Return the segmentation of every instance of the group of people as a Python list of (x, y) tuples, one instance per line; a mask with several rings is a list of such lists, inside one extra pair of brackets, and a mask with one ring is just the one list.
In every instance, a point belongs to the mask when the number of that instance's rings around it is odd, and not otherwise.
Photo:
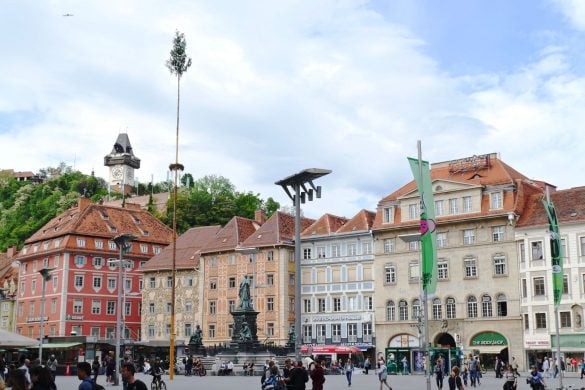
[(197, 375), (201, 375), (201, 371), (202, 365), (201, 359), (197, 357), (195, 359), (191, 356), (187, 357), (183, 357), (182, 359), (182, 363), (184, 364), (185, 371), (185, 376), (190, 376), (194, 374)]
[(14, 390), (57, 390), (55, 382), (55, 377), (56, 363), (54, 366), (50, 359), (56, 361), (54, 355), (43, 365), (39, 359), (35, 359), (32, 363), (26, 356), (22, 355), (19, 359), (17, 365), (11, 364), (7, 366), (3, 358), (1, 360), (0, 366), (3, 366), (2, 373), (0, 377), (0, 389), (4, 390), (7, 386)]
[(264, 372), (261, 378), (261, 386), (262, 390), (305, 390), (310, 376), (312, 383), (312, 390), (323, 390), (323, 385), (325, 381), (325, 373), (321, 362), (310, 363), (313, 367), (310, 374), (303, 366), (302, 360), (294, 363), (291, 359), (286, 359), (282, 371), (274, 361), (267, 361), (264, 367)]
[(234, 367), (234, 363), (230, 360), (228, 361), (223, 361), (220, 365), (218, 371), (218, 376), (227, 376), (232, 374)]

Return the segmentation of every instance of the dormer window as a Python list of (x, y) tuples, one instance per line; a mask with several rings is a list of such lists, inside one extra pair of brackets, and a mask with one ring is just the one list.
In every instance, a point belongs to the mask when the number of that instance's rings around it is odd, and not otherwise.
[(394, 207), (384, 207), (383, 210), (383, 223), (393, 223), (394, 221)]
[(133, 217), (134, 221), (137, 225), (141, 224), (141, 220), (138, 218), (134, 216)]
[(141, 230), (144, 237), (145, 236), (149, 236), (149, 231), (145, 230)]
[(100, 215), (103, 220), (109, 220), (109, 216), (103, 211), (100, 211)]
[(502, 192), (492, 192), (494, 193), (490, 193), (490, 208), (491, 210), (498, 209), (502, 209), (503, 207), (503, 196)]
[(77, 246), (80, 247), (85, 247), (85, 239), (79, 238), (77, 238)]

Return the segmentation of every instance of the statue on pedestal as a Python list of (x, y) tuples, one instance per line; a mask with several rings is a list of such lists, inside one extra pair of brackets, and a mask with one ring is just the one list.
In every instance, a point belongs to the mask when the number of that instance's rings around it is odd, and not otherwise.
[(250, 280), (246, 274), (244, 278), (240, 284), (239, 291), (240, 304), (239, 307), (244, 310), (252, 310), (250, 291)]
[(247, 322), (242, 322), (242, 327), (239, 334), (239, 339), (241, 342), (252, 341), (252, 333), (249, 327)]
[(199, 325), (197, 325), (196, 328), (189, 341), (189, 346), (193, 347), (198, 348), (202, 346), (202, 331)]

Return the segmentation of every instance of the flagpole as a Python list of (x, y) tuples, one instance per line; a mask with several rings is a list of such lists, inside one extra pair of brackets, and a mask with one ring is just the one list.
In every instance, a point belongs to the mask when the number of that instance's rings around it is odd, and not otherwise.
[[(424, 317), (424, 321), (425, 333), (424, 338), (425, 346), (424, 350), (426, 355), (427, 362), (425, 371), (426, 383), (426, 389), (431, 390), (431, 383), (430, 372), (431, 366), (430, 345), (430, 335), (428, 309), (428, 292), (426, 287), (423, 282)], [(421, 140), (417, 141), (418, 160), (419, 174), (422, 179), (422, 166), (422, 153)], [(419, 272), (419, 279), (422, 278), (423, 274), (422, 263)], [(421, 233), (420, 249), (422, 257), (422, 235)], [(419, 195), (421, 200), (423, 199), (423, 194), (422, 191)]]

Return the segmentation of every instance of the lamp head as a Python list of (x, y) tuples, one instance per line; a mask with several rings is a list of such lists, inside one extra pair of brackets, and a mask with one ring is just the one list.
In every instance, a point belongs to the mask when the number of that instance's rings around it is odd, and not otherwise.
[(51, 276), (50, 272), (55, 269), (53, 268), (44, 268), (39, 271), (39, 272), (45, 281), (47, 281), (51, 280)]
[(113, 238), (113, 240), (122, 251), (122, 253), (126, 253), (130, 249), (130, 245), (129, 243), (137, 238), (135, 235), (127, 233), (119, 235)]

